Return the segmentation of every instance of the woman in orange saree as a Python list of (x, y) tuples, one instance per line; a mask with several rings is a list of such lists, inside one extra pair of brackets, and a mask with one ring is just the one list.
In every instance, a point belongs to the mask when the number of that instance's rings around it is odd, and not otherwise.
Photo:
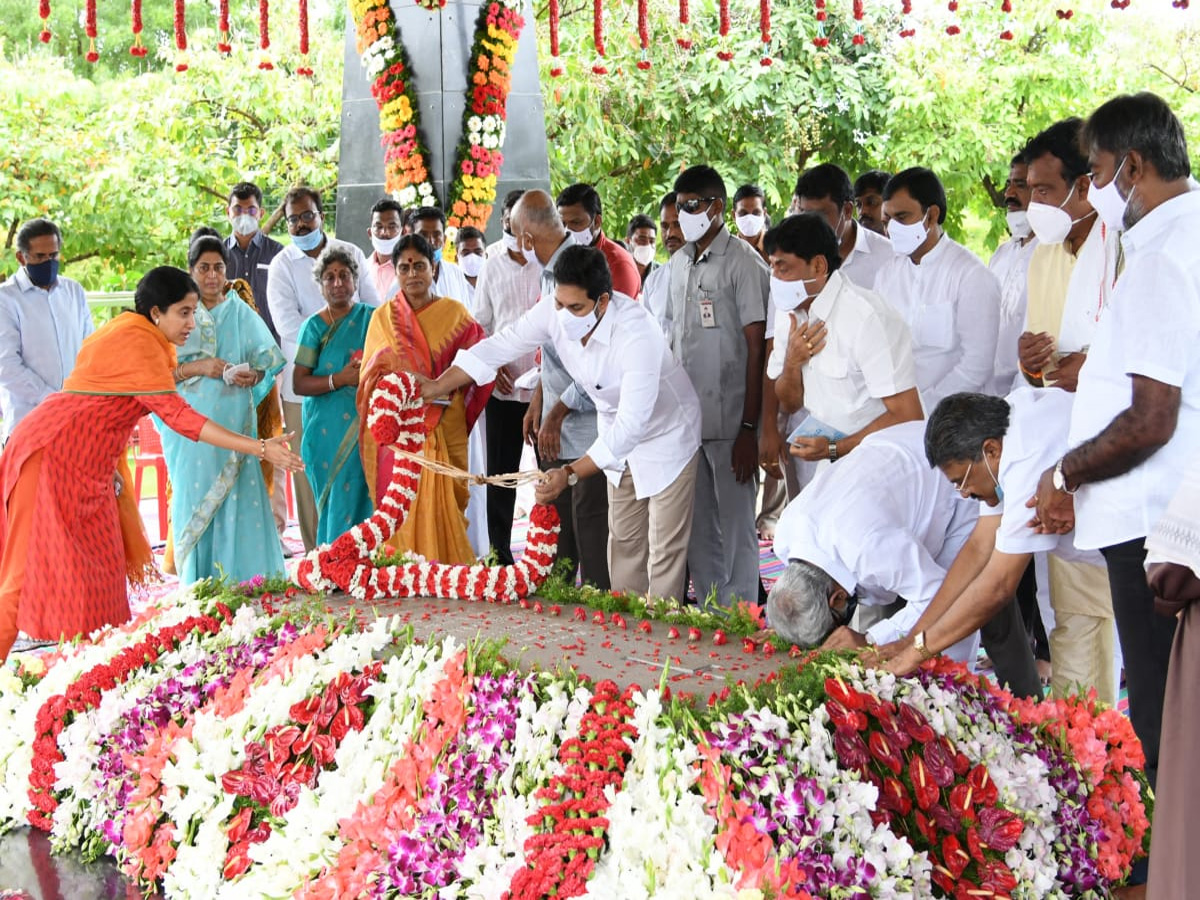
[[(358, 394), (360, 445), (366, 477), (374, 502), (378, 502), (391, 478), (393, 455), (390, 448), (378, 446), (366, 425), (368, 400), (381, 376), (406, 370), (435, 378), (452, 365), (456, 353), (482, 340), (486, 335), (459, 301), (432, 295), (434, 252), (428, 242), (418, 235), (406, 235), (394, 248), (393, 255), (400, 292), (373, 313), (366, 339)], [(467, 483), (425, 470), (420, 475), (416, 497), (408, 516), (389, 543), (394, 549), (449, 564), (474, 562), (476, 557), (467, 536)], [(492, 384), (454, 392), (447, 405), (430, 405), (426, 411), (427, 436), (424, 456), (466, 470), (469, 433), (491, 394)]]
[(0, 457), (0, 660), (6, 658), (19, 630), (41, 641), (69, 638), (128, 620), (127, 581), (141, 582), (153, 573), (152, 558), (123, 459), (133, 425), (150, 411), (185, 436), (293, 468), (302, 468), (299, 458), (287, 449), (286, 436), (260, 441), (224, 429), (193, 410), (176, 392), (176, 346), (181, 346), (194, 328), (198, 289), (186, 272), (168, 266), (150, 270), (137, 285), (134, 311), (122, 313), (86, 339), (62, 392), (51, 395), (17, 426)]

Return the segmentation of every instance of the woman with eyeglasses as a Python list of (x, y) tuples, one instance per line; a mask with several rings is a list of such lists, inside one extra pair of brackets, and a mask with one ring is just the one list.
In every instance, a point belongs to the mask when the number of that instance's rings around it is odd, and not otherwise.
[(356, 405), (356, 391), (367, 332), (374, 309), (355, 300), (360, 271), (353, 255), (338, 247), (327, 248), (319, 257), (312, 273), (327, 306), (308, 318), (300, 331), (293, 376), (293, 390), (303, 398), (303, 435), (300, 450), (317, 505), (317, 543), (331, 543), (344, 532), (371, 515), (372, 505), (359, 450), (359, 417)]
[[(202, 233), (191, 242), (188, 252), (189, 273), (200, 289), (195, 328), (180, 349), (174, 375), (180, 396), (200, 413), (223, 427), (255, 437), (274, 437), (280, 430), (278, 399), (274, 389), (276, 376), (284, 364), (284, 356), (255, 308), (246, 282), (231, 283), (226, 280), (227, 249), (220, 238)], [(161, 440), (172, 484), (171, 509), (174, 567), (183, 584), (211, 576), (245, 580), (257, 574), (283, 572), (284, 565), (267, 489), (274, 472), (264, 460), (256, 463), (242, 455), (190, 440), (164, 429)]]
[[(410, 371), (434, 379), (451, 366), (457, 351), (470, 348), (486, 335), (461, 302), (433, 294), (434, 249), (422, 236), (413, 234), (399, 238), (392, 255), (400, 291), (372, 315), (366, 340), (358, 398), (359, 421), (365, 423), (368, 400), (379, 379), (390, 372)], [(390, 543), (394, 548), (446, 563), (470, 563), (477, 559), (467, 535), (468, 486), (465, 482), (424, 471), (409, 515)], [(468, 466), (468, 435), (493, 390), (491, 383), (455, 391), (443, 402), (426, 407), (427, 438), (424, 452), (427, 457), (466, 470)], [(389, 448), (378, 446), (366, 428), (360, 426), (360, 445), (368, 485), (375, 499), (381, 497), (390, 480), (394, 457)]]

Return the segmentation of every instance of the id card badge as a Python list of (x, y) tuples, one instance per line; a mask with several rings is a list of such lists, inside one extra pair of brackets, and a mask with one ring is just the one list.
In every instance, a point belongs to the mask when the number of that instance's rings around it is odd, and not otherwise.
[(717, 328), (714, 304), (711, 299), (702, 299), (699, 303), (701, 325), (705, 328)]

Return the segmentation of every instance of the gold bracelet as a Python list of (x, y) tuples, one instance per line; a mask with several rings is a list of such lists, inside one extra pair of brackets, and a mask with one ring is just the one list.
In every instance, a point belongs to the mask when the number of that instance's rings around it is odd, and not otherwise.
[(175, 372), (175, 380), (178, 382), (185, 380), (182, 370), (182, 363), (177, 365)]
[(266, 455), (267, 445), (266, 439), (260, 438), (260, 459), (265, 459)]

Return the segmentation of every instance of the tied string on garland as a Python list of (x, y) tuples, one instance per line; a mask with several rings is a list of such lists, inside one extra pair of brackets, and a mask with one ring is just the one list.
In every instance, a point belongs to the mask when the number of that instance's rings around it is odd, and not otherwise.
[(185, 0), (175, 0), (173, 25), (175, 45), (179, 53), (175, 67), (176, 72), (182, 72), (188, 70), (188, 64), (186, 55), (187, 45), (185, 10)]
[(140, 58), (145, 57), (148, 51), (142, 41), (141, 35), (143, 30), (142, 9), (142, 0), (131, 0), (131, 30), (134, 36), (134, 41), (129, 51), (130, 55)]
[(422, 454), (409, 451), (395, 445), (388, 448), (396, 456), (413, 463), (436, 474), (467, 482), (471, 485), (490, 485), (509, 488), (516, 488), (526, 484), (546, 482), (548, 474), (539, 470), (530, 470), (490, 476), (475, 474), (452, 465), (428, 458)]
[(93, 64), (98, 61), (99, 55), (96, 49), (97, 25), (97, 17), (96, 0), (87, 0), (85, 8), (85, 33), (89, 40), (89, 49), (85, 57), (86, 61)]
[(296, 70), (296, 74), (307, 77), (312, 77), (314, 73), (308, 62), (309, 44), (308, 0), (298, 0), (299, 51), (301, 56), (301, 65)]

